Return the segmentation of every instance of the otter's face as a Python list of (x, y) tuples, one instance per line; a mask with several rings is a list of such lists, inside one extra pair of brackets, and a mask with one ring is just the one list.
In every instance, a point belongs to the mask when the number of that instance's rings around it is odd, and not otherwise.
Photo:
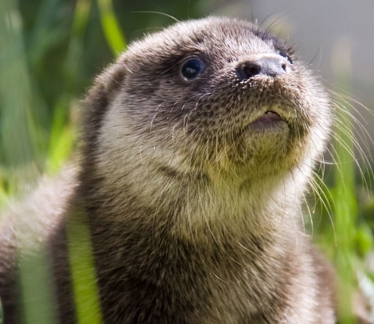
[(331, 115), (328, 98), (324, 90), (305, 67), (297, 61), (292, 50), (283, 42), (261, 31), (254, 25), (241, 21), (217, 18), (180, 23), (134, 44), (99, 79), (110, 99), (99, 133), (99, 142), (108, 162), (128, 159), (139, 160), (146, 157), (149, 164), (153, 161), (179, 171), (194, 169), (209, 173), (216, 171), (260, 177), (290, 170), (306, 161), (310, 162), (323, 152), (331, 121)]

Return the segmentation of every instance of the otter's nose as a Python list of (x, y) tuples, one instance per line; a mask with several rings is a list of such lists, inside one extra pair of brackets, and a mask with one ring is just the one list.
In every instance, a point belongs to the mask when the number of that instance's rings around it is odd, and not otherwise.
[(259, 75), (265, 75), (271, 77), (275, 77), (283, 74), (289, 72), (289, 62), (283, 57), (279, 55), (273, 56), (264, 56), (254, 59), (242, 62), (238, 65), (237, 70), (238, 74), (241, 79), (246, 80), (254, 76)]

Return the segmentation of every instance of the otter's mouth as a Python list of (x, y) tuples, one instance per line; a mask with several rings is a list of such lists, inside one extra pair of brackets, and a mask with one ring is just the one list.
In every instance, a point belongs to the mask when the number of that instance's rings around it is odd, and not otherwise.
[(276, 112), (271, 110), (267, 110), (264, 114), (257, 118), (255, 120), (248, 124), (247, 128), (256, 129), (263, 129), (272, 128), (277, 126), (280, 124), (288, 123)]

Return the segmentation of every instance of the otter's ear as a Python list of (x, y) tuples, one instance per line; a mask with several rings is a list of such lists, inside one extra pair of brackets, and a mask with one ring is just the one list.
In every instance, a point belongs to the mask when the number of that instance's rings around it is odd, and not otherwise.
[(107, 94), (113, 94), (113, 92), (117, 92), (120, 88), (124, 81), (126, 73), (126, 69), (124, 65), (120, 63), (115, 63), (111, 65), (99, 76), (99, 82), (103, 85), (104, 89)]
[[(85, 113), (82, 117), (83, 129), (83, 140), (87, 143), (95, 143), (98, 129), (100, 129), (102, 121), (114, 96), (121, 88), (125, 81), (125, 76), (128, 71), (122, 63), (117, 62), (107, 67), (102, 74), (97, 77), (94, 84), (89, 90), (85, 100)], [(86, 147), (90, 149), (90, 144)]]

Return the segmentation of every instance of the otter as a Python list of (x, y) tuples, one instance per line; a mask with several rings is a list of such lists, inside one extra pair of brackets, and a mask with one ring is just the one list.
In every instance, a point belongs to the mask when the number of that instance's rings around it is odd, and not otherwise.
[(75, 323), (77, 319), (67, 245), (66, 224), (81, 224), (86, 216), (92, 247), (95, 277), (99, 293), (102, 318), (105, 323), (226, 324), (256, 323), (323, 324), (336, 323), (333, 271), (301, 227), (303, 202), (313, 170), (328, 142), (333, 116), (330, 99), (320, 81), (297, 58), (289, 45), (249, 22), (221, 17), (209, 17), (203, 19), (180, 22), (134, 43), (96, 79), (85, 100), (79, 167), (67, 168), (56, 180), (45, 180), (23, 205), (11, 208), (1, 228), (0, 283), (5, 323), (18, 323), (15, 286), (19, 255), (31, 249), (30, 256), (44, 246), (49, 252), (60, 323)]

